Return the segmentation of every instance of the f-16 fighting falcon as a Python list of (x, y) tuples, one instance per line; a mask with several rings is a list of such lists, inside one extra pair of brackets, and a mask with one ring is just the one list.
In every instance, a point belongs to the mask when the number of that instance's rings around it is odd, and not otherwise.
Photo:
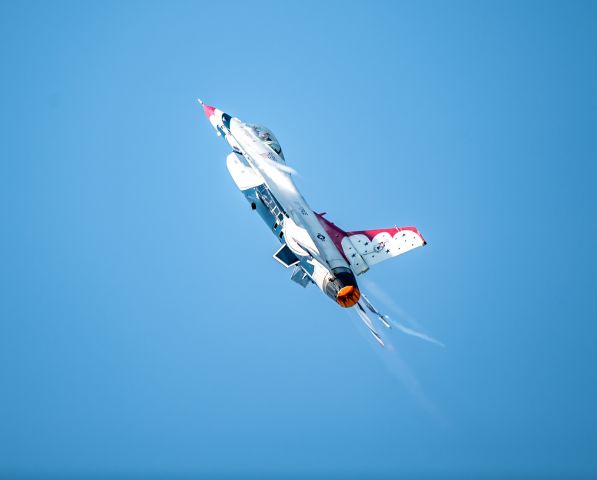
[(292, 178), (294, 170), (288, 166), (279, 143), (272, 131), (265, 127), (247, 123), (199, 100), (209, 121), (219, 136), (223, 136), (232, 149), (226, 160), (228, 170), (236, 185), (244, 195), (253, 209), (259, 214), (281, 245), (273, 255), (274, 259), (287, 268), (292, 268), (291, 280), (304, 287), (312, 283), (341, 307), (355, 307), (357, 313), (378, 343), (384, 347), (383, 340), (367, 314), (367, 310), (377, 317), (385, 327), (390, 328), (389, 318), (378, 311), (358, 287), (356, 276), (363, 274), (376, 264), (427, 244), (416, 227), (397, 227), (346, 232), (324, 217), (325, 213), (314, 213), (296, 187)]

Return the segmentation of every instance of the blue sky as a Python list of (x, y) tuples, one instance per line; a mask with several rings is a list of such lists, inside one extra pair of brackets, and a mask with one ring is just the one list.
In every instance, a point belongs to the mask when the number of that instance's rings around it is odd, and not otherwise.
[[(0, 141), (1, 258), (0, 335), (0, 475), (248, 475), (453, 477), (597, 475), (597, 377), (595, 280), (596, 78), (597, 11), (592, 2), (332, 2), (328, 3), (4, 2), (0, 7), (1, 90)], [(236, 189), (225, 168), (226, 145), (214, 135), (196, 102), (197, 96), (246, 121), (265, 124), (276, 133), (310, 205), (347, 230), (416, 224), (430, 245), (375, 267), (366, 277), (387, 296), (395, 318), (413, 321), (446, 345), (445, 349), (392, 331), (393, 352), (380, 352), (353, 317), (311, 287), (303, 291), (271, 257), (278, 244)]]

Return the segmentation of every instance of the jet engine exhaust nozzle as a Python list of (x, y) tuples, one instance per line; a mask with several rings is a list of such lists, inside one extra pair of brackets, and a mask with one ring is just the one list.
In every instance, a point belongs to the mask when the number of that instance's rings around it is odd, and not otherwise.
[(360, 298), (360, 290), (355, 286), (349, 285), (340, 289), (337, 295), (336, 300), (339, 305), (345, 308), (351, 307), (357, 304)]

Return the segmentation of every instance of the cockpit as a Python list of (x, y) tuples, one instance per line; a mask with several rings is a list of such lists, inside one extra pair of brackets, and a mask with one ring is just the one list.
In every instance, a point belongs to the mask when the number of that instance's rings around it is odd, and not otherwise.
[(260, 139), (265, 143), (284, 160), (284, 155), (277, 139), (271, 130), (263, 126), (250, 124), (245, 125)]

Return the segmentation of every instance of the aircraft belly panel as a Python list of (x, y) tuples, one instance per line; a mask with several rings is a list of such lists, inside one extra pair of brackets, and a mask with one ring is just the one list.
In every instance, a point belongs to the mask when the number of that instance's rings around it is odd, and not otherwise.
[(279, 241), (283, 243), (283, 238), (282, 231), (283, 223), (280, 219), (281, 215), (283, 219), (283, 214), (272, 212), (272, 210), (264, 201), (259, 192), (260, 189), (264, 188), (264, 184), (257, 187), (251, 188), (241, 191), (245, 196), (251, 205), (252, 209), (256, 210), (256, 211)]

